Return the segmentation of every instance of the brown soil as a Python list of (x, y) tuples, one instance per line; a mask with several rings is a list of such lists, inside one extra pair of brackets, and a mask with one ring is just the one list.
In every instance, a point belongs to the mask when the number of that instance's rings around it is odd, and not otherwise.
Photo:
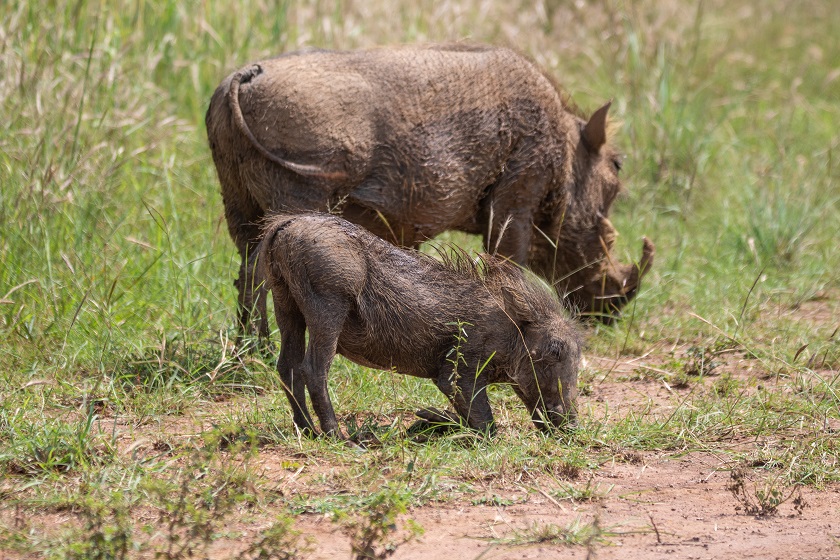
[[(535, 479), (512, 488), (488, 487), (487, 494), (503, 497), (513, 505), (476, 505), (463, 501), (413, 508), (408, 515), (425, 529), (425, 535), (398, 548), (393, 559), (461, 558), (471, 559), (570, 558), (634, 559), (775, 558), (840, 559), (840, 484), (820, 490), (802, 489), (804, 508), (798, 514), (791, 498), (780, 506), (776, 514), (762, 517), (749, 514), (730, 491), (732, 464), (726, 455), (697, 451), (678, 455), (658, 453), (618, 453), (615, 460), (594, 471), (590, 483), (600, 497), (589, 502), (558, 501), (540, 491), (553, 481)], [(657, 372), (663, 354), (643, 359), (615, 360), (589, 357), (589, 367), (597, 373), (588, 400), (595, 416), (607, 408), (616, 414), (629, 408), (652, 407), (654, 412), (675, 408), (688, 394), (688, 390), (678, 391), (662, 380), (626, 380), (640, 371)], [(317, 550), (311, 558), (350, 558), (348, 540), (326, 517), (314, 515), (301, 515), (296, 527), (317, 539)], [(604, 539), (587, 546), (532, 542), (539, 528), (553, 525), (565, 528), (576, 521), (586, 524), (597, 522)], [(724, 373), (740, 377), (757, 376), (754, 361), (731, 354), (719, 355), (715, 377)], [(587, 480), (577, 480), (575, 486), (587, 485)], [(597, 381), (604, 377), (621, 381)]]
[[(669, 558), (673, 559), (728, 558), (840, 558), (840, 486), (821, 492), (805, 491), (803, 495), (808, 505), (800, 516), (795, 514), (791, 505), (783, 504), (778, 515), (762, 519), (736, 511), (736, 501), (726, 489), (730, 473), (716, 470), (725, 466), (712, 455), (697, 453), (675, 460), (650, 455), (642, 457), (638, 464), (615, 464), (601, 467), (592, 482), (611, 489), (606, 497), (594, 503), (577, 504), (552, 500), (539, 494), (530, 496), (527, 502), (506, 507), (451, 504), (413, 509), (409, 515), (427, 530), (422, 537), (399, 548), (393, 557), (400, 559), (456, 558), (470, 559), (559, 558)], [(497, 543), (537, 525), (553, 524), (565, 527), (577, 519), (592, 523), (596, 518), (609, 543), (588, 547), (551, 544), (510, 545)], [(321, 559), (350, 557), (347, 541), (328, 520), (313, 514), (299, 517), (298, 528), (317, 538), (318, 551), (311, 557)]]

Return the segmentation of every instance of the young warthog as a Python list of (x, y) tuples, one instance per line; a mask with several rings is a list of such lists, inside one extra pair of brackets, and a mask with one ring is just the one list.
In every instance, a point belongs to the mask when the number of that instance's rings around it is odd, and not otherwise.
[(477, 263), (458, 255), (445, 264), (416, 251), (400, 249), (341, 218), (324, 214), (274, 216), (266, 225), (258, 259), (273, 299), (282, 341), (277, 368), (293, 410), (294, 423), (301, 429), (315, 431), (307, 409), (304, 388), (308, 390), (323, 433), (341, 434), (327, 390), (328, 369), (336, 352), (364, 366), (431, 379), (453, 404), (462, 420), (473, 429), (493, 432), (493, 417), (486, 391), (487, 383), (511, 383), (539, 428), (546, 429), (575, 421), (580, 342), (574, 326), (564, 316), (564, 310), (553, 294), (528, 280), (518, 266), (484, 254)]
[(207, 135), (220, 181), (228, 229), (242, 257), (238, 286), (241, 326), (250, 330), (251, 287), (260, 283), (249, 276), (248, 260), (258, 243), (260, 218), (270, 211), (330, 210), (396, 244), (412, 247), (448, 229), (483, 235), (485, 250), (506, 256), (552, 282), (570, 309), (609, 321), (634, 294), (653, 260), (654, 245), (645, 239), (639, 264), (621, 264), (611, 255), (616, 233), (607, 215), (621, 187), (618, 173), (623, 159), (607, 141), (608, 103), (587, 118), (573, 106), (555, 84), (532, 63), (509, 49), (451, 44), (444, 46), (388, 48), (348, 52), (317, 51), (293, 53), (251, 64), (227, 77), (214, 93), (206, 117)]

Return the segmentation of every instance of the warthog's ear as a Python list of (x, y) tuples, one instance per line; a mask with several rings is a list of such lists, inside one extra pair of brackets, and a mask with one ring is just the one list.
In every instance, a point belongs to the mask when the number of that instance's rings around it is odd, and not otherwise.
[(530, 305), (527, 300), (519, 291), (507, 286), (502, 286), (501, 291), (504, 305), (504, 309), (508, 316), (520, 327), (533, 320), (533, 313)]
[(607, 122), (607, 115), (612, 101), (608, 101), (606, 104), (594, 112), (582, 130), (581, 135), (583, 141), (589, 151), (596, 154), (605, 143), (607, 138), (606, 126)]

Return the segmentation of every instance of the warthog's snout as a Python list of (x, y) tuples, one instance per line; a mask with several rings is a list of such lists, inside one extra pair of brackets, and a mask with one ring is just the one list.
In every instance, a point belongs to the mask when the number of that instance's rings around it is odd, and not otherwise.
[(655, 246), (649, 239), (643, 238), (642, 254), (639, 262), (626, 265), (618, 264), (614, 265), (608, 261), (604, 271), (577, 292), (569, 295), (577, 306), (580, 315), (598, 320), (605, 324), (610, 324), (621, 315), (621, 310), (637, 293), (643, 278), (652, 267), (655, 254)]

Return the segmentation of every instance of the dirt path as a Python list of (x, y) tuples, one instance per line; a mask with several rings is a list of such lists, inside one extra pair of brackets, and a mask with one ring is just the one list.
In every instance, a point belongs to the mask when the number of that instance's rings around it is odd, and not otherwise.
[[(785, 558), (840, 559), (840, 486), (820, 492), (805, 490), (803, 496), (808, 505), (800, 516), (789, 502), (783, 504), (776, 516), (760, 519), (735, 510), (737, 503), (727, 488), (730, 478), (726, 465), (712, 455), (696, 453), (677, 459), (667, 459), (653, 455), (645, 456), (636, 464), (618, 463), (604, 466), (595, 473), (592, 484), (609, 491), (604, 498), (592, 503), (577, 504), (552, 500), (538, 493), (530, 493), (526, 502), (503, 507), (450, 504), (412, 509), (409, 515), (426, 530), (422, 537), (399, 548), (393, 558), (400, 559), (456, 558), (467, 559), (585, 558), (620, 559)], [(586, 546), (567, 546), (552, 543), (513, 545), (498, 542), (535, 534), (533, 528), (553, 524), (564, 528), (578, 519), (590, 524), (596, 517), (607, 542)], [(304, 515), (298, 519), (297, 527), (316, 538), (317, 550), (311, 558), (324, 559), (350, 557), (347, 540), (330, 521), (320, 516)]]

